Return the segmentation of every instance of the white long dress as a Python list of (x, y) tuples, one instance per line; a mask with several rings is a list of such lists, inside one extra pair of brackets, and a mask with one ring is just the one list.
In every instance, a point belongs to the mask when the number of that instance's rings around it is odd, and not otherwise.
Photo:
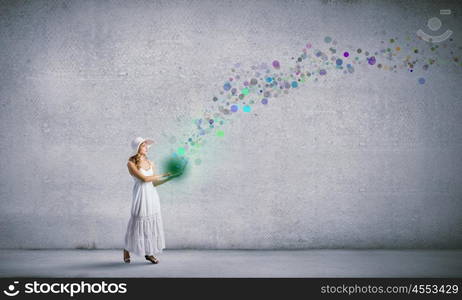
[[(165, 243), (162, 218), (160, 207), (160, 202), (156, 187), (150, 182), (144, 182), (132, 175), (134, 179), (133, 194), (131, 209), (131, 215), (127, 227), (125, 238), (125, 249), (139, 255), (152, 255), (156, 253), (161, 253), (165, 247)], [(142, 168), (140, 170), (145, 176), (153, 176), (153, 169), (151, 164), (150, 169), (146, 170)]]

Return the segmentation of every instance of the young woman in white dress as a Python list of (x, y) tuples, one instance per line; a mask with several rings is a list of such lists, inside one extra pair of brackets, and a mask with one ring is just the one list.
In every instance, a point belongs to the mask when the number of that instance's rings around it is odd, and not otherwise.
[[(155, 264), (159, 262), (158, 258), (153, 255), (156, 253), (161, 253), (165, 246), (162, 218), (160, 207), (159, 196), (155, 187), (173, 178), (170, 173), (159, 175), (154, 175), (155, 166), (147, 157), (148, 148), (154, 141), (138, 137), (133, 140), (131, 144), (133, 152), (127, 163), (128, 170), (134, 181), (130, 220), (129, 220), (125, 236), (125, 242), (123, 254), (124, 262), (130, 263), (130, 251), (140, 255), (144, 255), (146, 259)], [(171, 177), (162, 180), (166, 175)]]

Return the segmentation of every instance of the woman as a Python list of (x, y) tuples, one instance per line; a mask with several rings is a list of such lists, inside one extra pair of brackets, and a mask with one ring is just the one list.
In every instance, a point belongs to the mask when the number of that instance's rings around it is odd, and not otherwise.
[(165, 246), (162, 218), (159, 197), (156, 186), (169, 180), (174, 177), (161, 180), (162, 177), (170, 176), (172, 174), (168, 173), (161, 175), (154, 175), (154, 165), (147, 157), (148, 148), (154, 141), (137, 137), (132, 142), (133, 155), (128, 160), (127, 165), (130, 175), (134, 178), (133, 195), (131, 210), (131, 215), (127, 227), (125, 237), (124, 260), (126, 263), (130, 263), (130, 251), (140, 255), (145, 255), (146, 260), (156, 264), (160, 261), (154, 254), (161, 253)]

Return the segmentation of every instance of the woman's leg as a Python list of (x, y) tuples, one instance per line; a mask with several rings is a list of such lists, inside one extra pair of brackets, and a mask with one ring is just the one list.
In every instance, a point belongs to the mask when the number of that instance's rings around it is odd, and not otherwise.
[(159, 263), (159, 260), (156, 256), (152, 255), (145, 255), (146, 260), (150, 261), (155, 264)]
[(125, 249), (123, 249), (123, 257), (125, 262), (129, 262), (130, 260), (130, 256), (129, 251), (128, 251)]

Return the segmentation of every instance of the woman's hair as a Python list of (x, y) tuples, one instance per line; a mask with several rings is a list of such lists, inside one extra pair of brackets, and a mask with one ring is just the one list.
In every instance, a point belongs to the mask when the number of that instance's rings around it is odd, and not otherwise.
[(140, 163), (139, 165), (142, 156), (138, 151), (138, 153), (130, 157), (129, 160), (130, 161), (134, 162), (137, 168), (139, 169), (141, 168)]

